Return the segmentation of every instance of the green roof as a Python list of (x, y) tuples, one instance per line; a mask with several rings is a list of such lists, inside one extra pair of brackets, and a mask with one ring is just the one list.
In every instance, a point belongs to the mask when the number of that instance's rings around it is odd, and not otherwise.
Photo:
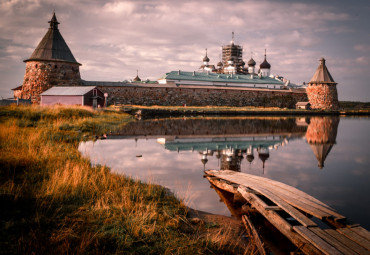
[(259, 140), (261, 141), (241, 141), (209, 142), (166, 142), (164, 145), (165, 149), (171, 151), (189, 151), (196, 150), (194, 151), (214, 150), (231, 149), (229, 148), (245, 150), (252, 146), (252, 148), (259, 148), (257, 147), (267, 148), (275, 145), (282, 142), (284, 139), (268, 141)]
[(273, 78), (267, 77), (260, 78), (254, 74), (254, 78), (251, 78), (251, 75), (232, 74), (221, 74), (209, 72), (210, 73), (197, 72), (175, 71), (171, 71), (164, 76), (163, 79), (171, 80), (190, 81), (216, 82), (225, 83), (239, 83), (262, 84), (270, 84), (283, 85), (283, 82)]

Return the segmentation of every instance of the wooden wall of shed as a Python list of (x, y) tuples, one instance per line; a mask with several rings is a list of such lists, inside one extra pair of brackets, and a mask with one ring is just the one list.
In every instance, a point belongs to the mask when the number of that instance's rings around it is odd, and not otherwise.
[(72, 96), (60, 95), (56, 96), (46, 95), (41, 95), (41, 105), (51, 105), (55, 104), (72, 105), (82, 105), (83, 100), (83, 96)]
[[(91, 90), (91, 91), (84, 95), (84, 105), (91, 106), (93, 106), (93, 98), (92, 100), (93, 94), (93, 90)], [(104, 105), (105, 98), (104, 97), (104, 93), (99, 89), (97, 89), (98, 100), (97, 104), (101, 107), (105, 106)]]

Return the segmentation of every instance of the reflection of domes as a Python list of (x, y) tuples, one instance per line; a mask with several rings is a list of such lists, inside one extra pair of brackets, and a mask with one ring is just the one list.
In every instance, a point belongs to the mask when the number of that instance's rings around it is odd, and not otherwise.
[(208, 159), (206, 157), (205, 159), (203, 158), (202, 157), (201, 162), (205, 165), (208, 161)]
[(247, 158), (246, 156), (247, 161), (251, 163), (254, 159), (254, 156), (252, 155), (247, 155)]
[(264, 162), (269, 158), (269, 154), (259, 154), (259, 158)]
[(216, 157), (218, 160), (221, 156), (220, 152), (218, 151), (217, 150)]

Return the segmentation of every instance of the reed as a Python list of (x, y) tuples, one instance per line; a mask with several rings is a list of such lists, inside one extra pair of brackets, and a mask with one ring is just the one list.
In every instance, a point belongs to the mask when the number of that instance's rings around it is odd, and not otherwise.
[(77, 149), (80, 141), (93, 138), (102, 134), (111, 132), (133, 119), (127, 115), (112, 111), (93, 111), (87, 108), (77, 107), (51, 107), (23, 106), (21, 107), (0, 107), (0, 205), (2, 209), (0, 213), (0, 241), (1, 253), (8, 254), (83, 254), (87, 253), (104, 254), (118, 253), (139, 254), (168, 254), (211, 253), (222, 254), (235, 252), (235, 245), (227, 245), (226, 238), (227, 232), (222, 232), (216, 237), (206, 236), (207, 228), (203, 226), (192, 226), (186, 218), (187, 209), (181, 201), (162, 187), (151, 184), (145, 184), (121, 175), (114, 174), (105, 166), (92, 166), (89, 160), (81, 156)]

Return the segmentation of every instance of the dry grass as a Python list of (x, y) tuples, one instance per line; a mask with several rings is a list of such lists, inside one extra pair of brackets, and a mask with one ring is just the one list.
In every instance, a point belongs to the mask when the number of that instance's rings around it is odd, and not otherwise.
[(0, 213), (0, 254), (84, 254), (88, 253), (101, 254), (125, 253), (132, 254), (196, 254), (209, 253), (220, 254), (235, 253), (236, 245), (228, 243), (228, 231), (223, 230), (216, 235), (203, 235), (208, 232), (206, 226), (192, 226), (186, 218), (187, 211), (184, 204), (162, 187), (135, 181), (124, 176), (111, 173), (109, 169), (103, 166), (92, 166), (88, 159), (82, 157), (76, 148), (81, 140), (111, 131), (131, 120), (127, 115), (111, 112), (94, 112), (89, 109), (77, 107), (70, 108), (62, 107), (45, 108), (33, 107), (0, 107), (0, 204), (2, 209)]

